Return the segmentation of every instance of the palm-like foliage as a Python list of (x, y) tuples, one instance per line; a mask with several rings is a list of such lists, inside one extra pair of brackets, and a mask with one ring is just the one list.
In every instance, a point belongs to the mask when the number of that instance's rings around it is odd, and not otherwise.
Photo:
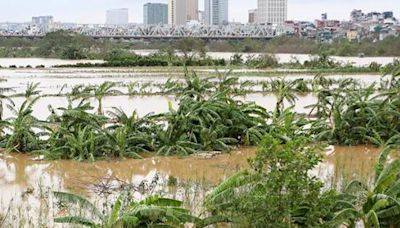
[[(196, 153), (198, 151), (205, 151), (214, 150), (223, 151), (231, 149), (231, 146), (238, 144), (254, 145), (259, 141), (266, 130), (266, 120), (269, 116), (265, 109), (253, 103), (245, 103), (238, 101), (233, 98), (236, 94), (235, 86), (236, 86), (239, 78), (229, 76), (229, 71), (225, 73), (218, 73), (216, 78), (201, 78), (195, 74), (186, 74), (184, 86), (171, 87), (179, 94), (179, 107), (176, 111), (171, 108), (169, 112), (152, 118), (158, 119), (159, 122), (165, 124), (165, 128), (157, 133), (159, 146), (157, 150), (159, 154), (165, 155), (178, 154), (184, 155)], [(214, 82), (218, 86), (213, 86)]]
[(372, 187), (370, 188), (358, 181), (351, 182), (340, 196), (338, 203), (342, 210), (338, 211), (332, 223), (338, 225), (345, 224), (350, 227), (355, 227), (357, 223), (362, 223), (366, 227), (372, 227), (376, 228), (383, 227), (398, 227), (400, 223), (400, 160), (396, 159), (385, 166), (384, 169), (376, 172), (376, 178)]
[(42, 152), (48, 159), (73, 159), (84, 160), (88, 159), (93, 160), (98, 157), (103, 157), (108, 155), (111, 145), (108, 144), (107, 135), (102, 126), (107, 122), (107, 118), (87, 112), (94, 109), (88, 103), (83, 100), (74, 108), (71, 102), (67, 108), (59, 108), (58, 111), (62, 111), (62, 115), (58, 115), (55, 110), (51, 109), (53, 114), (49, 117), (49, 123), (53, 125), (50, 136), (47, 142), (47, 148), (43, 149)]
[(10, 131), (10, 134), (6, 138), (6, 148), (11, 151), (24, 152), (29, 152), (40, 148), (40, 143), (39, 134), (34, 131), (37, 131), (45, 129), (44, 125), (32, 115), (33, 111), (32, 107), (36, 102), (40, 98), (38, 97), (33, 100), (24, 102), (18, 110), (13, 105), (7, 105), (10, 110), (16, 117), (10, 118), (3, 122), (5, 129)]
[(28, 82), (25, 92), (23, 94), (19, 94), (22, 95), (27, 99), (29, 99), (34, 96), (39, 95), (40, 95), (41, 91), (39, 90), (38, 89), (38, 88), (40, 84), (41, 83), (34, 83), (30, 82), (29, 84)]
[(128, 89), (128, 95), (131, 96), (132, 96), (138, 93), (137, 88), (139, 85), (139, 83), (137, 82), (133, 82), (129, 83), (127, 87)]
[(105, 96), (110, 96), (122, 94), (119, 90), (113, 89), (116, 85), (114, 82), (108, 82), (108, 81), (101, 84), (97, 87), (93, 89), (94, 97), (97, 99), (98, 103), (98, 114), (100, 115), (103, 113), (102, 102)]
[(323, 140), (327, 140), (333, 143), (352, 145), (366, 143), (375, 143), (370, 139), (377, 136), (384, 141), (399, 133), (400, 129), (397, 123), (400, 119), (400, 110), (399, 112), (400, 103), (398, 97), (392, 93), (386, 93), (375, 96), (375, 85), (373, 84), (364, 89), (354, 89), (355, 84), (350, 80), (341, 82), (341, 88), (337, 88), (335, 91), (325, 89), (318, 92), (318, 103), (312, 106), (312, 111), (317, 110), (316, 114), (320, 121), (327, 123), (325, 129), (320, 132), (319, 139)]
[(283, 79), (281, 80), (275, 80), (271, 81), (271, 85), (272, 91), (275, 91), (275, 94), (277, 99), (275, 111), (276, 115), (278, 115), (282, 112), (285, 107), (284, 106), (284, 101), (286, 100), (291, 104), (293, 105), (297, 99), (296, 95), (295, 94), (295, 87), (297, 83), (297, 81), (296, 80), (292, 81), (287, 81)]
[(63, 205), (76, 205), (82, 210), (81, 213), (63, 217), (55, 218), (54, 222), (59, 223), (81, 225), (89, 227), (103, 227), (107, 228), (116, 227), (180, 227), (187, 223), (193, 223), (202, 226), (203, 222), (202, 220), (194, 216), (190, 215), (189, 211), (182, 207), (182, 202), (176, 200), (158, 197), (159, 196), (150, 196), (141, 201), (130, 200), (122, 195), (115, 201), (111, 210), (108, 214), (103, 214), (89, 201), (79, 196), (73, 194), (60, 192), (54, 192), (55, 196), (60, 200)]
[[(111, 132), (111, 139), (121, 147), (118, 147), (122, 153), (123, 145), (127, 147), (125, 149), (129, 151), (127, 155), (131, 154), (136, 157), (140, 157), (137, 153), (142, 152), (153, 151), (155, 147), (155, 141), (153, 136), (159, 131), (159, 127), (156, 122), (150, 114), (140, 118), (135, 111), (129, 116), (122, 110), (117, 108), (113, 108), (113, 111), (108, 112), (112, 119), (114, 124), (108, 127)], [(121, 157), (121, 153), (117, 154)]]
[(206, 94), (207, 96), (211, 90), (214, 86), (210, 81), (209, 78), (204, 79), (199, 77), (195, 72), (193, 72), (189, 73), (187, 69), (185, 67), (185, 84), (181, 88), (180, 90), (176, 90), (178, 96), (181, 96), (183, 100), (184, 99), (187, 98), (199, 101), (205, 98)]
[(15, 106), (15, 104), (12, 99), (8, 96), (1, 94), (0, 95), (0, 121), (4, 120), (3, 119), (4, 105), (4, 101), (7, 101), (11, 106)]

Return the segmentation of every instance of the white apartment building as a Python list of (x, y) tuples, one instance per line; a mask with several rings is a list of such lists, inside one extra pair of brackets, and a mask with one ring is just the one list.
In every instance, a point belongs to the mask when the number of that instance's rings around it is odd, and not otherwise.
[(287, 19), (287, 0), (258, 0), (257, 19), (257, 23), (264, 24), (280, 25), (284, 23)]
[(119, 9), (112, 9), (107, 11), (106, 16), (106, 24), (111, 25), (127, 25), (129, 22), (129, 10), (126, 8), (123, 8)]
[(186, 0), (169, 0), (168, 7), (168, 24), (173, 25), (182, 25), (186, 24), (187, 18), (187, 9)]
[(205, 0), (204, 2), (205, 16), (204, 20), (206, 24), (211, 25), (223, 25), (228, 24), (228, 0)]

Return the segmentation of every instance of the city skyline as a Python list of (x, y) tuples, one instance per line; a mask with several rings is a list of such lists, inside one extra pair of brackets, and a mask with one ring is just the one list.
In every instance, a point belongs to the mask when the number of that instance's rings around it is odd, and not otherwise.
[[(105, 23), (105, 12), (110, 9), (117, 8), (129, 8), (130, 23), (142, 23), (143, 19), (143, 5), (148, 2), (155, 3), (168, 3), (168, 0), (138, 0), (134, 2), (131, 0), (88, 0), (84, 1), (70, 0), (36, 0), (35, 2), (24, 0), (16, 0), (12, 1), (0, 1), (0, 22), (29, 22), (33, 16), (49, 15), (54, 16), (55, 21), (82, 23)], [(328, 13), (328, 18), (332, 19), (345, 20), (349, 20), (350, 11), (354, 9), (360, 9), (367, 12), (372, 11), (393, 11), (396, 17), (400, 15), (400, 9), (395, 9), (396, 0), (381, 0), (378, 5), (375, 0), (355, 0), (350, 3), (343, 0), (334, 1), (323, 0), (316, 2), (312, 0), (288, 0), (288, 20), (312, 20), (320, 18), (321, 13)], [(250, 0), (246, 1), (238, 0), (229, 0), (229, 21), (247, 23), (248, 16), (247, 11), (251, 9), (257, 8), (257, 0)], [(204, 10), (203, 0), (199, 0), (199, 9)], [(9, 9), (18, 8), (18, 13), (14, 10)]]

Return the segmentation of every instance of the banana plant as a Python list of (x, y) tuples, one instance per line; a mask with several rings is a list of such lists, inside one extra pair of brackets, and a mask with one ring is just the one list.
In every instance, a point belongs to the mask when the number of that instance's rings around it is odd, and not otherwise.
[(396, 227), (400, 226), (400, 159), (396, 159), (385, 166), (383, 170), (377, 170), (374, 183), (371, 188), (358, 181), (353, 181), (345, 188), (338, 201), (338, 206), (343, 208), (339, 211), (338, 211), (332, 221), (333, 226), (357, 227), (357, 224), (361, 224), (365, 227), (369, 228), (392, 227)]
[(16, 94), (19, 95), (23, 95), (26, 99), (30, 99), (34, 96), (40, 95), (41, 91), (39, 90), (38, 89), (38, 88), (40, 84), (41, 83), (36, 83), (30, 82), (29, 84), (28, 82), (25, 92), (21, 94)]
[(100, 115), (104, 114), (103, 113), (102, 100), (103, 102), (104, 97), (108, 96), (119, 95), (123, 93), (119, 90), (113, 89), (116, 85), (116, 83), (107, 81), (105, 82), (101, 84), (97, 87), (93, 89), (94, 96), (98, 102), (98, 106), (97, 113)]
[[(6, 148), (11, 151), (22, 152), (22, 153), (29, 152), (40, 149), (40, 135), (45, 133), (48, 129), (44, 124), (32, 115), (33, 111), (33, 107), (40, 97), (37, 97), (30, 101), (27, 100), (17, 109), (13, 106), (9, 104), (7, 105), (10, 110), (15, 116), (7, 119), (2, 122), (4, 129), (9, 130), (10, 134), (6, 138)], [(34, 131), (40, 131), (38, 133)]]
[[(76, 209), (70, 212), (75, 212), (70, 215), (53, 219), (55, 223), (77, 225), (81, 225), (87, 227), (96, 228), (133, 227), (131, 228), (140, 227), (182, 227), (186, 224), (190, 223), (200, 225), (197, 227), (203, 227), (205, 223), (202, 219), (196, 217), (190, 214), (190, 212), (182, 207), (182, 202), (174, 199), (162, 198), (156, 195), (147, 197), (143, 200), (139, 201), (132, 200), (123, 195), (119, 196), (113, 205), (109, 213), (104, 214), (93, 204), (88, 200), (80, 196), (69, 193), (61, 192), (54, 192), (55, 197), (59, 200), (61, 205), (68, 206), (78, 206), (82, 211), (77, 216)], [(80, 214), (86, 214), (87, 216), (83, 216)], [(72, 207), (66, 207), (67, 210)]]

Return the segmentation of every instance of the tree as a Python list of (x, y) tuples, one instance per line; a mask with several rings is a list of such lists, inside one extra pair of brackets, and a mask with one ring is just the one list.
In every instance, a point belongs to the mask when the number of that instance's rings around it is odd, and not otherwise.
[(258, 150), (256, 158), (250, 162), (253, 171), (242, 171), (224, 181), (209, 194), (206, 199), (206, 207), (215, 215), (225, 216), (232, 219), (232, 222), (243, 226), (264, 227), (295, 227), (296, 225), (308, 227), (316, 227), (321, 226), (331, 217), (334, 204), (334, 192), (321, 193), (323, 184), (316, 178), (309, 175), (309, 171), (313, 169), (320, 161), (321, 146), (314, 144), (306, 137), (296, 137), (289, 141), (283, 141), (267, 133)]
[(193, 38), (184, 38), (180, 40), (179, 40), (176, 45), (176, 49), (181, 52), (184, 56), (185, 60), (189, 62), (192, 61), (193, 57), (197, 55), (201, 55), (199, 56), (201, 57), (205, 56), (206, 51), (206, 47), (204, 43), (204, 42), (199, 39)]
[(61, 58), (66, 59), (70, 59), (74, 60), (79, 59), (85, 59), (86, 57), (82, 50), (82, 49), (77, 46), (74, 46), (70, 45), (66, 47), (65, 47), (61, 54)]
[(65, 31), (59, 30), (61, 31), (51, 32), (46, 34), (44, 38), (39, 41), (35, 53), (39, 56), (46, 57), (69, 58), (75, 59), (88, 56), (84, 56), (81, 51), (83, 49), (89, 50), (95, 43), (93, 39), (89, 37)]

